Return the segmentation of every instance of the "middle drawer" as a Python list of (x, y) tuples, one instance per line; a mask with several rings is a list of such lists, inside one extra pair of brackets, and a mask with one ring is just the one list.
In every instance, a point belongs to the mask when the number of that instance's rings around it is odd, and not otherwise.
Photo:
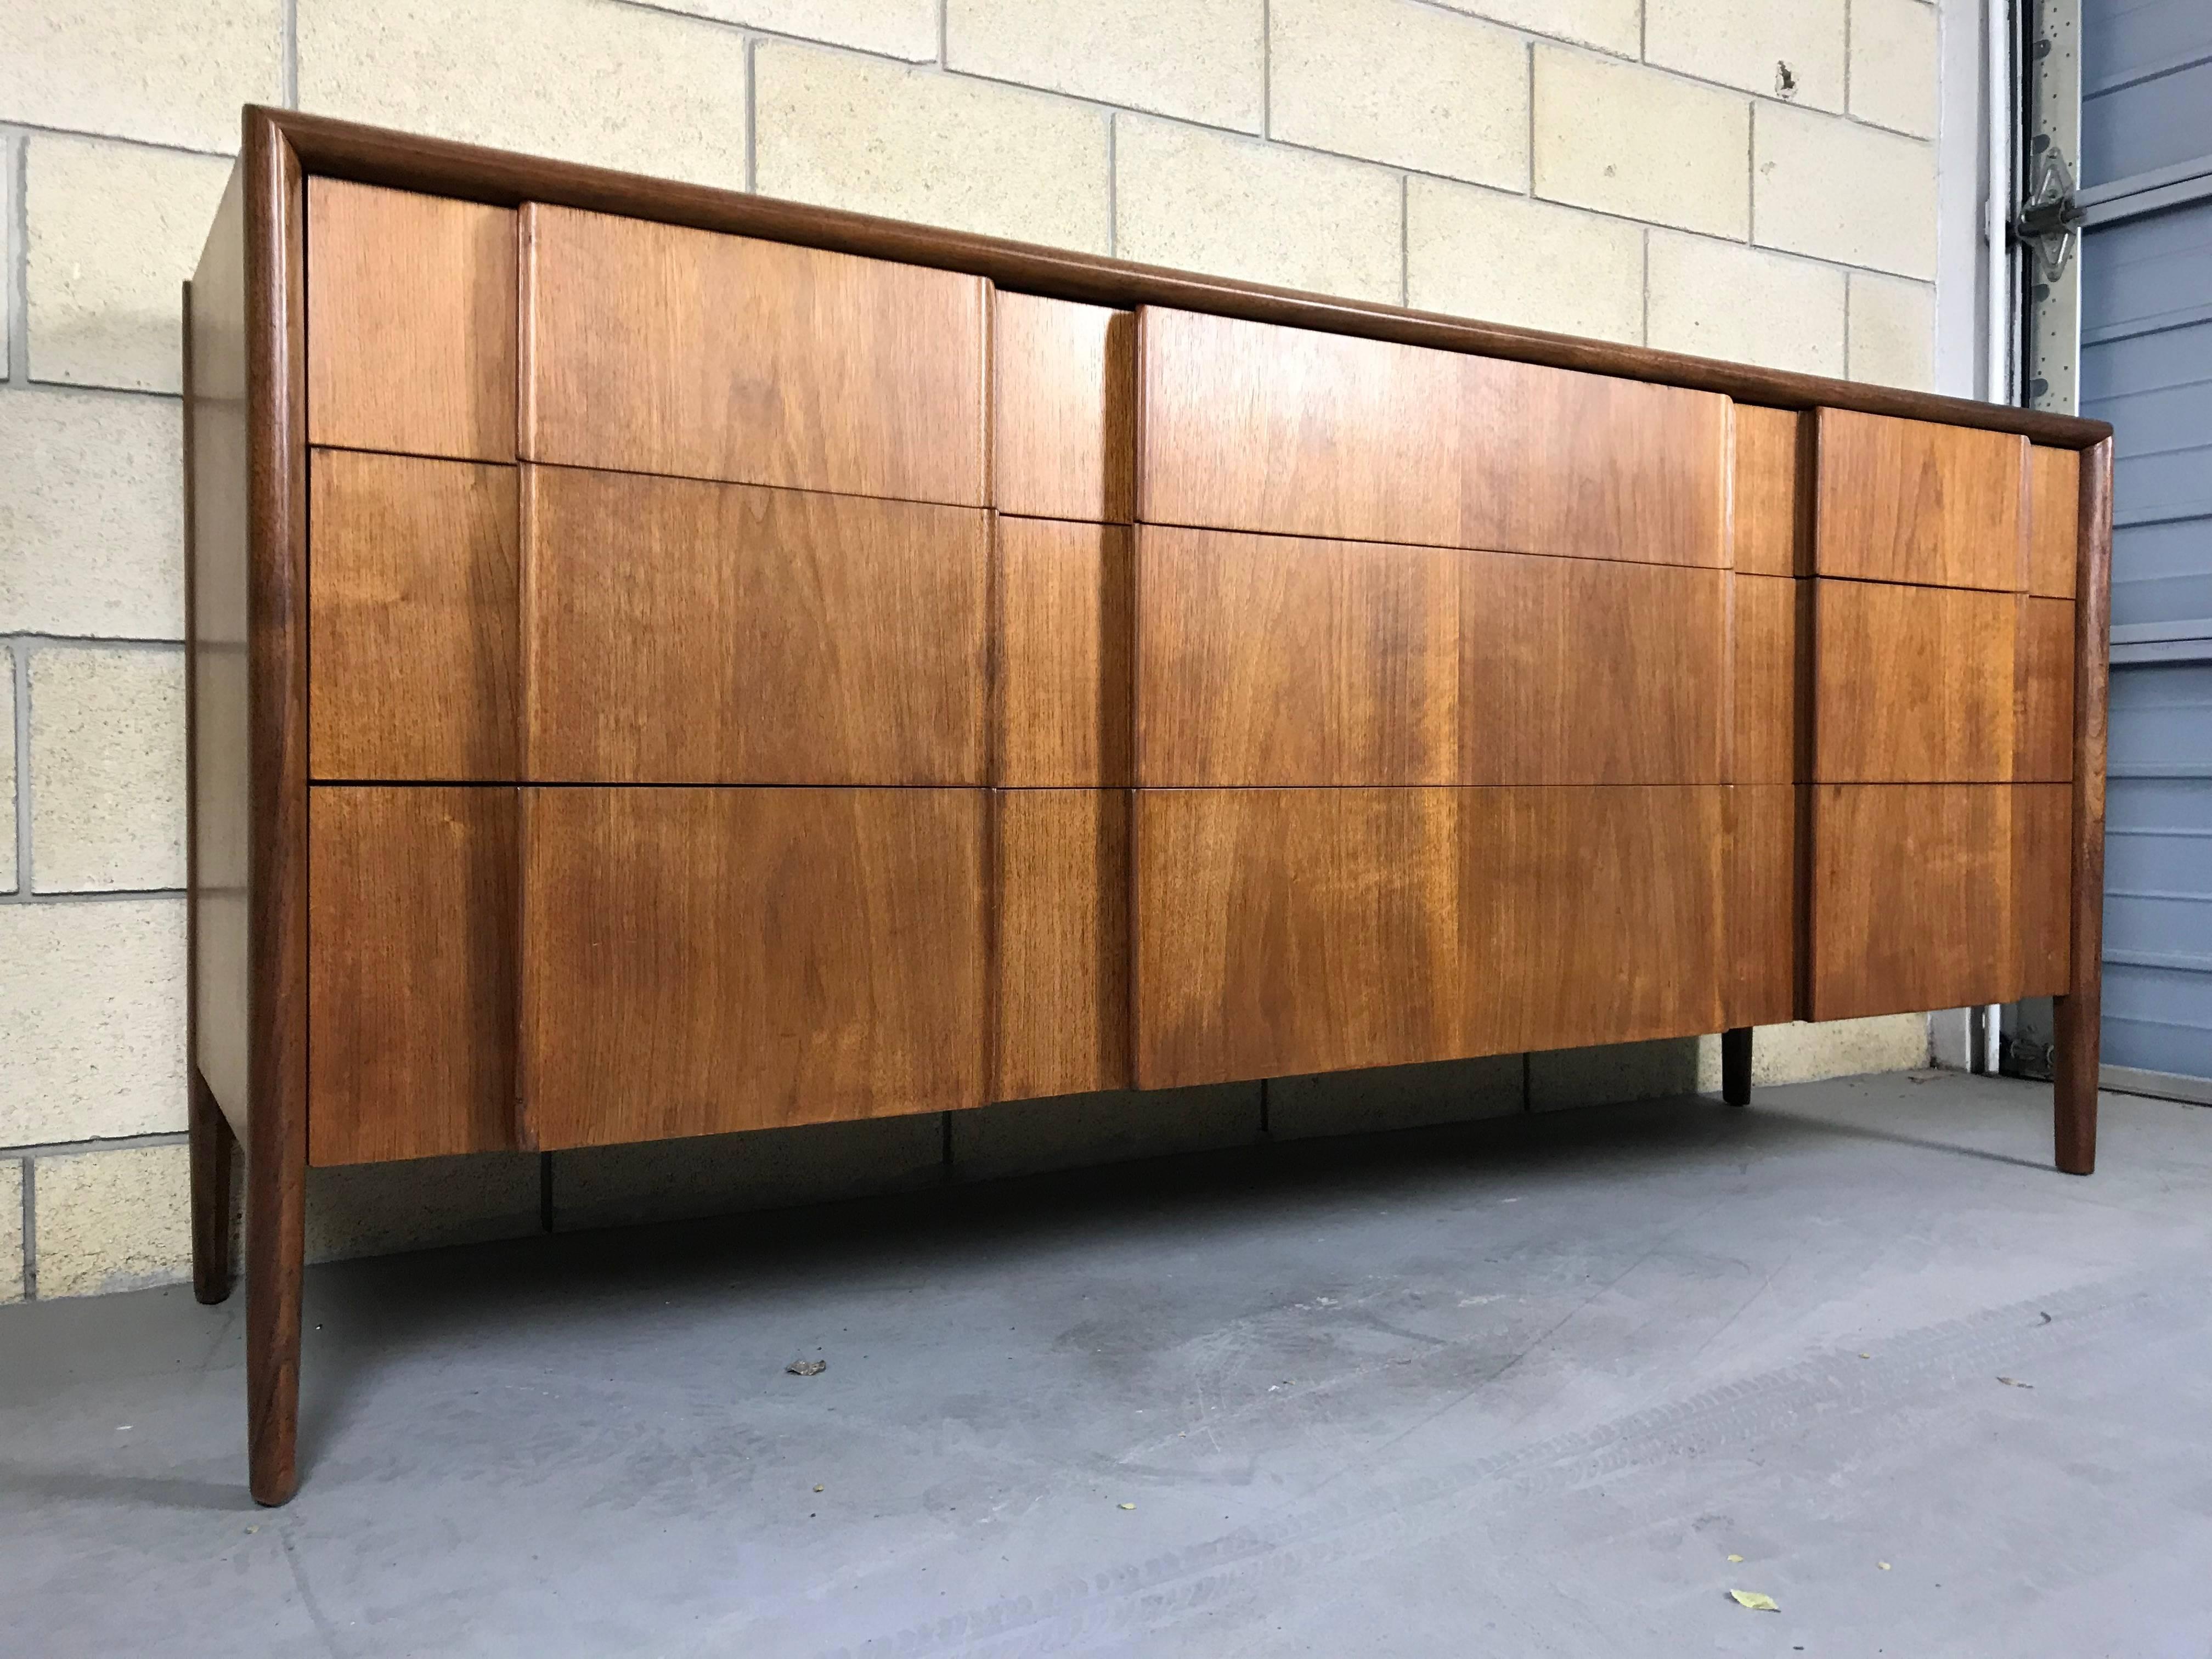
[(989, 514), (979, 509), (549, 466), (501, 466), (319, 451), (313, 458), (310, 574), (312, 774), (319, 780), (981, 786), (987, 765)]

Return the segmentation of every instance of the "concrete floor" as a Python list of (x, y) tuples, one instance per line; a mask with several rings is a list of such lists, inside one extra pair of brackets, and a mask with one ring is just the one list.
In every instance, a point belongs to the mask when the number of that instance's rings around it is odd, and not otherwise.
[[(240, 1317), (172, 1291), (0, 1310), (0, 1650), (10, 1655), (1789, 1655), (2190, 1656), (2212, 1651), (2212, 1110), (2107, 1096), (2102, 1174), (2084, 1182), (2049, 1170), (2048, 1089), (1988, 1079), (1887, 1077), (1762, 1091), (1749, 1112), (1683, 1101), (1166, 1163), (727, 1224), (567, 1237), (325, 1267), (309, 1274), (302, 1493), (287, 1510), (257, 1511), (244, 1496)], [(1730, 1587), (1772, 1595), (1778, 1615), (1735, 1606)]]

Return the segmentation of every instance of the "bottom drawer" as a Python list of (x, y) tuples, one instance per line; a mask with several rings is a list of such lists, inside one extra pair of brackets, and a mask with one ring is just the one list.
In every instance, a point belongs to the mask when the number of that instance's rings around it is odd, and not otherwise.
[(2065, 784), (1820, 785), (1813, 790), (1808, 1000), (1806, 1018), (1821, 1020), (1966, 1006), (2065, 992), (2069, 981), (2068, 903), (2071, 849), (2071, 789)]
[(309, 790), (308, 1156), (312, 1164), (329, 1165), (513, 1148), (520, 1144), (514, 1117), (517, 791), (512, 787), (317, 786)]
[(985, 1099), (985, 850), (988, 793), (981, 789), (577, 787), (526, 788), (521, 853), (520, 1112), (526, 1137), (544, 1150), (974, 1106)]
[[(1160, 1087), (1709, 1032), (1724, 1028), (1737, 994), (1728, 944), (1732, 889), (1787, 918), (1787, 800), (1756, 842), (1767, 862), (1783, 862), (1780, 879), (1732, 873), (1729, 790), (1723, 786), (1139, 790), (1135, 817), (1135, 1066), (1139, 1086)], [(1768, 991), (1757, 974), (1742, 976), (1753, 992)]]

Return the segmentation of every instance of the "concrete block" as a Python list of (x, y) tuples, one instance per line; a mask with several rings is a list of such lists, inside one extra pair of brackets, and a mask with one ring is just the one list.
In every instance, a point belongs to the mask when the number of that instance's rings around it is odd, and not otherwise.
[(298, 81), (301, 108), (456, 139), (736, 189), (746, 185), (746, 39), (722, 23), (605, 0), (475, 0), (459, 6), (426, 0), (298, 0)]
[(1939, 111), (1939, 48), (1937, 13), (1926, 0), (1850, 0), (1850, 112), (1859, 118), (1919, 137), (1932, 139), (1936, 136)]
[(949, 69), (1246, 132), (1261, 131), (1265, 84), (1263, 0), (945, 0), (945, 64)]
[(1368, 165), (1130, 116), (1115, 117), (1115, 252), (1122, 258), (1315, 291), (1395, 303), (1401, 293), (1401, 189), (1398, 175)]
[(1106, 252), (1110, 233), (1109, 118), (1104, 112), (1030, 92), (781, 42), (764, 42), (757, 49), (756, 179), (763, 193), (1094, 252)]
[[(1920, 1068), (1929, 1064), (1928, 1024), (1925, 1014), (1911, 1013), (1817, 1024), (1798, 1023), (1754, 1029), (1753, 1080), (1756, 1086), (1823, 1080), (1830, 1078)], [(1711, 1088), (1718, 1088), (1717, 1039), (1713, 1039), (1715, 1056)]]
[(1753, 240), (1763, 245), (1931, 281), (1936, 264), (1936, 161), (1932, 144), (1819, 113), (1761, 102), (1753, 124), (1754, 167)]
[(28, 372), (33, 380), (174, 393), (179, 390), (181, 285), (194, 268), (232, 165), (227, 161), (91, 139), (37, 133), (29, 139), (25, 167)]
[(234, 154), (240, 139), (241, 104), (283, 102), (283, 0), (19, 0), (10, 9), (6, 50), (0, 52), (0, 117), (33, 126), (68, 129), (201, 150)]
[(1269, 136), (1278, 140), (1516, 191), (1525, 189), (1528, 175), (1528, 48), (1517, 34), (1406, 0), (1273, 0), (1269, 11)]
[(0, 893), (14, 893), (19, 887), (16, 842), (17, 800), (15, 665), (13, 647), (0, 647)]
[(1853, 271), (1849, 283), (1849, 377), (1854, 380), (1922, 391), (1935, 389), (1935, 289), (1929, 285)]
[(952, 1173), (960, 1180), (989, 1179), (1253, 1144), (1260, 1136), (1260, 1085), (1252, 1082), (1149, 1091), (1118, 1091), (999, 1103), (956, 1114), (952, 1118)]
[(1587, 45), (1632, 58), (1639, 54), (1643, 0), (1437, 0), (1449, 9), (1536, 33)]
[(1436, 179), (1413, 177), (1407, 186), (1407, 303), (1415, 308), (1638, 344), (1644, 339), (1644, 231), (1641, 227), (1576, 210)]
[(659, 9), (708, 18), (776, 33), (856, 48), (910, 61), (933, 61), (939, 53), (939, 0), (653, 0)]
[(0, 631), (143, 639), (182, 637), (181, 404), (173, 398), (58, 388), (22, 389), (0, 398)]
[(1694, 85), (1656, 71), (1540, 44), (1534, 49), (1534, 193), (1553, 200), (1722, 236), (1744, 238), (1749, 232), (1748, 152), (1749, 100), (1739, 94)]
[(185, 1127), (185, 915), (181, 897), (68, 903), (0, 904), (0, 1146), (17, 1146), (183, 1130)]
[(942, 1115), (929, 1113), (666, 1141), (572, 1150), (554, 1153), (553, 1201), (556, 1226), (565, 1231), (736, 1213), (911, 1190), (938, 1185), (944, 1181)]
[(185, 739), (183, 653), (180, 650), (48, 647), (32, 651), (29, 674), (33, 890), (42, 893), (175, 889), (185, 885)]
[(1528, 1106), (1533, 1112), (1689, 1095), (1714, 1085), (1702, 1080), (1698, 1037), (1687, 1037), (1531, 1053), (1528, 1056)]
[(335, 1260), (534, 1235), (541, 1229), (539, 1158), (532, 1153), (492, 1153), (309, 1170), (306, 1211), (307, 1250), (309, 1261)]
[(1277, 1140), (1364, 1133), (1516, 1115), (1524, 1111), (1524, 1056), (1516, 1054), (1477, 1059), (1272, 1079), (1267, 1091), (1269, 1133)]
[(23, 1225), (23, 1160), (13, 1159), (0, 1162), (0, 1304), (21, 1301), (24, 1293), (25, 1237)]
[(1841, 270), (1734, 243), (1654, 231), (1650, 237), (1647, 343), (1655, 347), (1771, 368), (1841, 377), (1844, 370), (1845, 274)]
[(1843, 109), (1845, 87), (1846, 0), (1648, 0), (1644, 33), (1644, 61), (1779, 100), (1831, 112)]
[(33, 1217), (38, 1296), (41, 1300), (130, 1290), (183, 1279), (190, 1275), (191, 1244), (188, 1147), (181, 1142), (152, 1146), (102, 1150), (43, 1158), (35, 1161)]

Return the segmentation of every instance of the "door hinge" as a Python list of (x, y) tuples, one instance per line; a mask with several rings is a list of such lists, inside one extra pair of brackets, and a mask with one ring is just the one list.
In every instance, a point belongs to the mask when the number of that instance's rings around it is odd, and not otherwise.
[(2075, 201), (2075, 180), (2063, 157), (2055, 146), (2043, 150), (2029, 162), (2032, 189), (2017, 210), (2010, 227), (2014, 241), (2033, 250), (2045, 282), (2057, 283), (2078, 240), (2082, 214)]

